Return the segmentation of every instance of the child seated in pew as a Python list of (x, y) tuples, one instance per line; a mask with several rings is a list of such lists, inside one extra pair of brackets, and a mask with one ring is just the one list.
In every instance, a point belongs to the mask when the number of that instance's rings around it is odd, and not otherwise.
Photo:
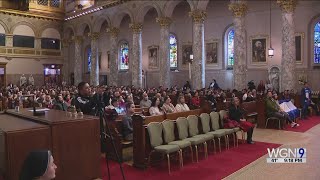
[(163, 114), (162, 107), (160, 107), (160, 102), (161, 104), (160, 98), (155, 97), (152, 101), (151, 106), (149, 109), (149, 112), (151, 116), (161, 115)]
[(126, 102), (126, 115), (123, 117), (122, 122), (122, 127), (123, 125), (122, 131), (124, 139), (128, 141), (132, 141), (133, 139), (133, 130), (132, 117), (130, 117), (134, 114), (134, 110), (135, 106), (132, 102), (128, 102), (127, 104)]
[(189, 107), (188, 106), (185, 102), (185, 99), (183, 95), (181, 96), (179, 96), (176, 107), (175, 107), (177, 112), (181, 112), (190, 111)]

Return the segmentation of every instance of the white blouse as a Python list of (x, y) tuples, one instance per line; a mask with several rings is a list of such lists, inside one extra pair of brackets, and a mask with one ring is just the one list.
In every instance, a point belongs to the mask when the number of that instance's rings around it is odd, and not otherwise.
[(150, 107), (149, 110), (150, 115), (153, 116), (158, 115), (162, 115), (163, 113), (164, 112), (160, 111), (158, 107)]
[(175, 106), (177, 112), (181, 112), (188, 111), (190, 110), (187, 104), (183, 103), (185, 104), (177, 104), (176, 107)]

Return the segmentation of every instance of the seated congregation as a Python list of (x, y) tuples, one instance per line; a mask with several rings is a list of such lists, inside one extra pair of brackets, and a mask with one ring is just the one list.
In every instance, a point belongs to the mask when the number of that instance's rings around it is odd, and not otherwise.
[[(88, 83), (82, 82), (77, 86), (45, 86), (39, 87), (29, 86), (23, 87), (9, 86), (1, 90), (1, 109), (12, 109), (18, 106), (22, 108), (28, 108), (33, 106), (50, 108), (65, 111), (76, 111), (91, 115), (97, 115), (98, 106), (104, 107), (106, 113), (115, 112), (114, 116), (106, 116), (110, 131), (105, 133), (113, 136), (120, 159), (124, 161), (122, 152), (126, 148), (133, 148), (133, 166), (140, 168), (148, 167), (156, 156), (153, 154), (161, 154), (167, 157), (169, 174), (170, 172), (170, 155), (178, 158), (180, 167), (183, 167), (183, 159), (188, 157), (193, 161), (195, 156), (196, 161), (199, 161), (198, 153), (202, 153), (206, 159), (210, 151), (216, 153), (217, 149), (221, 152), (222, 148), (229, 149), (232, 142), (234, 147), (238, 147), (238, 137), (240, 133), (242, 142), (254, 145), (253, 136), (254, 128), (270, 128), (272, 120), (279, 123), (279, 129), (285, 129), (288, 122), (292, 127), (299, 128), (298, 119), (307, 119), (307, 115), (319, 115), (319, 97), (314, 96), (307, 83), (300, 93), (294, 93), (287, 91), (279, 93), (272, 89), (258, 90), (253, 89), (235, 90), (223, 90), (219, 88), (211, 87), (192, 91), (189, 87), (178, 88), (177, 86), (165, 89), (161, 87), (145, 89), (130, 87), (110, 87), (104, 86), (90, 87)], [(111, 141), (107, 139), (106, 144), (108, 157), (116, 159), (116, 154), (112, 147)], [(30, 96), (35, 95), (35, 102)], [(271, 128), (277, 128), (277, 126), (272, 126)]]

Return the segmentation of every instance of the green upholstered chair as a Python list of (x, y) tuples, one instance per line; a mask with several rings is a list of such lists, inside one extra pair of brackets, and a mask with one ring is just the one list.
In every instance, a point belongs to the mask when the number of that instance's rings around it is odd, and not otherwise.
[(180, 166), (182, 165), (181, 150), (179, 146), (177, 145), (165, 145), (163, 144), (162, 133), (163, 127), (161, 123), (152, 122), (147, 125), (147, 128), (149, 135), (151, 147), (154, 149), (150, 152), (149, 157), (149, 164), (151, 159), (151, 155), (153, 152), (157, 152), (162, 154), (166, 154), (167, 158), (168, 168), (169, 175), (170, 173), (170, 154), (173, 153), (177, 152), (178, 154)]
[[(173, 145), (177, 145), (180, 147), (181, 151), (182, 154), (183, 150), (184, 149), (189, 147), (190, 148), (192, 163), (193, 161), (193, 153), (192, 146), (190, 141), (182, 140), (175, 140), (175, 132), (174, 134), (175, 126), (175, 121), (171, 120), (166, 120), (162, 122), (163, 130), (164, 140), (166, 144)], [(183, 166), (183, 157), (182, 160), (181, 166)]]
[(180, 117), (176, 120), (179, 137), (179, 139), (182, 140), (188, 141), (190, 142), (193, 147), (194, 145), (196, 152), (196, 160), (198, 163), (198, 145), (203, 144), (204, 146), (205, 157), (207, 157), (207, 151), (206, 138), (202, 137), (189, 137), (189, 131), (188, 133), (189, 125), (187, 120), (188, 119), (184, 117)]
[[(227, 135), (232, 134), (233, 136), (234, 147), (235, 147), (237, 143), (238, 146), (238, 140), (237, 133), (239, 130), (240, 132), (241, 130), (242, 134), (242, 138), (243, 136), (243, 130), (242, 132), (241, 129), (238, 127), (234, 127), (236, 128), (229, 129), (229, 132), (227, 132)], [(220, 110), (219, 113), (220, 121), (222, 125), (223, 123), (223, 119), (227, 113), (228, 112), (224, 110)]]
[(213, 131), (208, 132), (214, 135), (214, 137), (218, 139), (219, 150), (221, 153), (221, 145), (220, 140), (221, 142), (221, 137), (224, 137), (225, 139), (225, 145), (227, 149), (228, 147), (228, 141), (227, 132), (230, 132), (230, 130), (225, 129), (221, 129), (220, 127), (219, 120), (220, 122), (219, 114), (216, 112), (210, 112), (211, 128)]
[(203, 133), (205, 134), (209, 134), (213, 136), (212, 140), (214, 148), (214, 153), (216, 153), (216, 147), (214, 138), (214, 134), (210, 133), (210, 115), (206, 113), (202, 113), (201, 115), (200, 113), (200, 118), (202, 126)]

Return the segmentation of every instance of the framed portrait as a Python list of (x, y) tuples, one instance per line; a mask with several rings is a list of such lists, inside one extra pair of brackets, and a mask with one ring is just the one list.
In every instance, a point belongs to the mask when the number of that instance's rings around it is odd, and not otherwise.
[(257, 36), (254, 36), (250, 38), (250, 47), (251, 53), (250, 51), (251, 62), (254, 64), (266, 64), (267, 60), (267, 47), (269, 46), (268, 37), (267, 35), (261, 35)]
[(206, 45), (206, 63), (207, 65), (216, 64), (218, 63), (218, 41), (215, 41), (211, 42), (207, 42)]
[(157, 46), (149, 46), (148, 49), (148, 63), (149, 69), (155, 69), (159, 68), (159, 54), (158, 56), (159, 47)]
[(182, 64), (185, 65), (190, 61), (190, 55), (193, 54), (192, 45), (193, 44), (185, 44), (183, 45), (182, 46)]
[(303, 53), (303, 45), (304, 37), (304, 33), (295, 33), (295, 44), (296, 54), (296, 58), (295, 56), (296, 63), (302, 63)]
[(110, 51), (107, 51), (107, 69), (110, 69), (110, 63), (111, 59), (110, 55)]

